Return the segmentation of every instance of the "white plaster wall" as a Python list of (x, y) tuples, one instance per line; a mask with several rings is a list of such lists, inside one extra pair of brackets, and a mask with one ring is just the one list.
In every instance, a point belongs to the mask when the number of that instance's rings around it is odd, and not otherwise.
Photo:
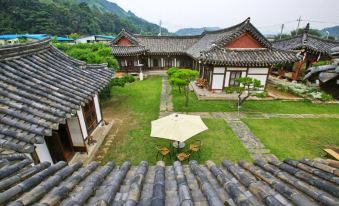
[(246, 77), (246, 71), (243, 71), (241, 75), (241, 77)]
[(79, 119), (81, 129), (83, 136), (84, 139), (87, 138), (88, 135), (85, 122), (83, 114), (81, 107), (77, 112), (77, 115)]
[(53, 163), (53, 162), (49, 151), (47, 146), (45, 142), (42, 144), (35, 144), (36, 148), (35, 149), (36, 152), (38, 157), (39, 157), (40, 162), (44, 162), (47, 161), (51, 163), (52, 165)]
[(249, 75), (247, 76), (261, 81), (261, 85), (264, 86), (266, 85), (267, 77), (267, 75)]
[(248, 73), (251, 74), (267, 74), (269, 70), (268, 68), (249, 68)]
[(94, 41), (95, 39), (95, 37), (93, 36), (87, 36), (89, 37), (80, 38), (76, 39), (76, 43), (87, 43), (87, 39), (88, 40)]
[(72, 116), (71, 118), (67, 120), (67, 124), (70, 134), (72, 140), (73, 146), (80, 147), (84, 147), (84, 140), (79, 123), (78, 118), (77, 116)]
[(212, 73), (224, 73), (225, 72), (225, 68), (223, 67), (214, 67), (214, 72)]
[(223, 89), (223, 85), (224, 75), (220, 74), (216, 75), (214, 74), (213, 76), (212, 89)]
[(229, 85), (229, 83), (230, 73), (231, 72), (227, 71), (225, 77), (225, 85), (223, 86), (228, 87)]
[(94, 101), (96, 112), (97, 120), (98, 124), (102, 119), (101, 113), (100, 106), (98, 98), (98, 97), (97, 93), (94, 97)]

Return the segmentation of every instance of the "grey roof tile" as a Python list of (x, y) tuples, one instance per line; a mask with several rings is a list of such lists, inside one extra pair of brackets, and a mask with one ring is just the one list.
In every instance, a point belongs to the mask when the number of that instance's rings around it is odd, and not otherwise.
[[(84, 166), (80, 163), (69, 166), (64, 162), (60, 162), (54, 165), (47, 163), (32, 165), (30, 160), (19, 158), (5, 159), (0, 159), (0, 174), (4, 174), (0, 180), (0, 204), (19, 205), (131, 205), (222, 205), (298, 205), (302, 206), (315, 205), (337, 205), (339, 200), (334, 193), (314, 183), (316, 179), (336, 186), (329, 189), (339, 188), (338, 184), (328, 182), (325, 178), (315, 176), (289, 164), (301, 164), (301, 161), (287, 160), (288, 163), (278, 162), (267, 162), (259, 159), (254, 161), (254, 165), (241, 160), (238, 165), (224, 160), (220, 166), (211, 161), (206, 161), (206, 166), (200, 165), (195, 161), (190, 161), (189, 165), (183, 165), (179, 162), (174, 162), (172, 166), (167, 166), (161, 161), (155, 166), (149, 166), (147, 162), (143, 161), (137, 166), (131, 166), (130, 162), (125, 162), (119, 167), (112, 162), (100, 167), (96, 161)], [(309, 166), (312, 170), (317, 168), (313, 166)], [(322, 164), (317, 160), (317, 164)]]
[(59, 123), (65, 123), (65, 119), (70, 118), (80, 107), (85, 105), (91, 98), (107, 85), (112, 77), (112, 71), (106, 68), (108, 64), (88, 65), (84, 62), (77, 60), (71, 58), (55, 48), (50, 43), (51, 39), (45, 39), (40, 41), (26, 44), (2, 47), (0, 49), (0, 146), (17, 152), (33, 152), (33, 143), (43, 143), (45, 136), (51, 136), (53, 129), (58, 129)]
[[(280, 40), (274, 41), (273, 43), (273, 47), (285, 50), (299, 50), (304, 49), (309, 52), (319, 54), (317, 53), (324, 54), (330, 57), (331, 53), (331, 50), (336, 48), (334, 47), (339, 47), (339, 43), (338, 41), (323, 39), (309, 34), (309, 23), (302, 34), (292, 37)], [(333, 50), (333, 55), (335, 52), (335, 50)]]

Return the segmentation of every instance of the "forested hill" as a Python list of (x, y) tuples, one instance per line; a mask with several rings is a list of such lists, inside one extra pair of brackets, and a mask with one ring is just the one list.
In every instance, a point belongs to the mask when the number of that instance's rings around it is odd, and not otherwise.
[[(0, 34), (11, 33), (43, 33), (55, 35), (67, 35), (71, 33), (76, 33), (84, 35), (89, 34), (118, 34), (123, 27), (130, 32), (156, 35), (159, 31), (158, 25), (148, 22), (143, 19), (138, 17), (131, 12), (126, 12), (116, 4), (105, 0), (1, 0), (0, 13)], [(167, 33), (167, 29), (162, 29), (162, 33)]]
[(337, 36), (335, 37), (339, 38), (339, 24), (338, 26), (328, 27), (321, 30), (322, 33), (323, 31), (324, 35), (326, 35), (326, 31), (329, 32), (330, 35), (333, 36)]
[(174, 33), (176, 34), (174, 35), (182, 36), (186, 36), (199, 35), (203, 33), (205, 31), (214, 31), (220, 29), (219, 27), (205, 27), (201, 28), (186, 28), (180, 29)]

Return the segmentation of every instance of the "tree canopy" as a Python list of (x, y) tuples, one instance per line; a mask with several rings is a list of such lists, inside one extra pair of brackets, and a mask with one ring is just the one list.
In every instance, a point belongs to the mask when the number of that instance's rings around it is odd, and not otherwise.
[(76, 59), (83, 61), (87, 62), (85, 63), (93, 64), (108, 63), (108, 67), (115, 70), (119, 69), (117, 61), (112, 55), (111, 51), (111, 47), (108, 46), (103, 43), (79, 44), (73, 44), (57, 43), (53, 43), (53, 45), (64, 52), (68, 55)]
[(0, 10), (0, 33), (41, 33), (55, 35), (67, 35), (72, 33), (76, 33), (81, 35), (94, 34), (117, 34), (124, 28), (128, 28), (130, 32), (139, 33), (141, 30), (147, 33), (154, 34), (158, 34), (158, 26), (145, 21), (141, 21), (139, 17), (133, 16), (126, 18), (121, 17), (111, 12), (107, 12), (94, 6), (90, 6), (86, 3), (83, 2), (79, 3), (74, 0), (56, 0), (52, 1), (48, 0), (2, 0)]
[(173, 67), (169, 69), (167, 73), (169, 76), (169, 80), (171, 85), (174, 86), (178, 86), (180, 92), (181, 88), (184, 88), (185, 102), (185, 106), (188, 106), (189, 96), (189, 83), (197, 78), (198, 74), (198, 71), (187, 69), (180, 69)]

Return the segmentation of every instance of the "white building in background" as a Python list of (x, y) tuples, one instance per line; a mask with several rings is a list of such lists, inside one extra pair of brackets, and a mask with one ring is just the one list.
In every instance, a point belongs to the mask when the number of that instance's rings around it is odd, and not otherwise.
[(115, 37), (114, 36), (98, 35), (93, 35), (89, 36), (78, 38), (74, 41), (77, 43), (92, 43), (97, 42), (108, 43), (112, 41)]

